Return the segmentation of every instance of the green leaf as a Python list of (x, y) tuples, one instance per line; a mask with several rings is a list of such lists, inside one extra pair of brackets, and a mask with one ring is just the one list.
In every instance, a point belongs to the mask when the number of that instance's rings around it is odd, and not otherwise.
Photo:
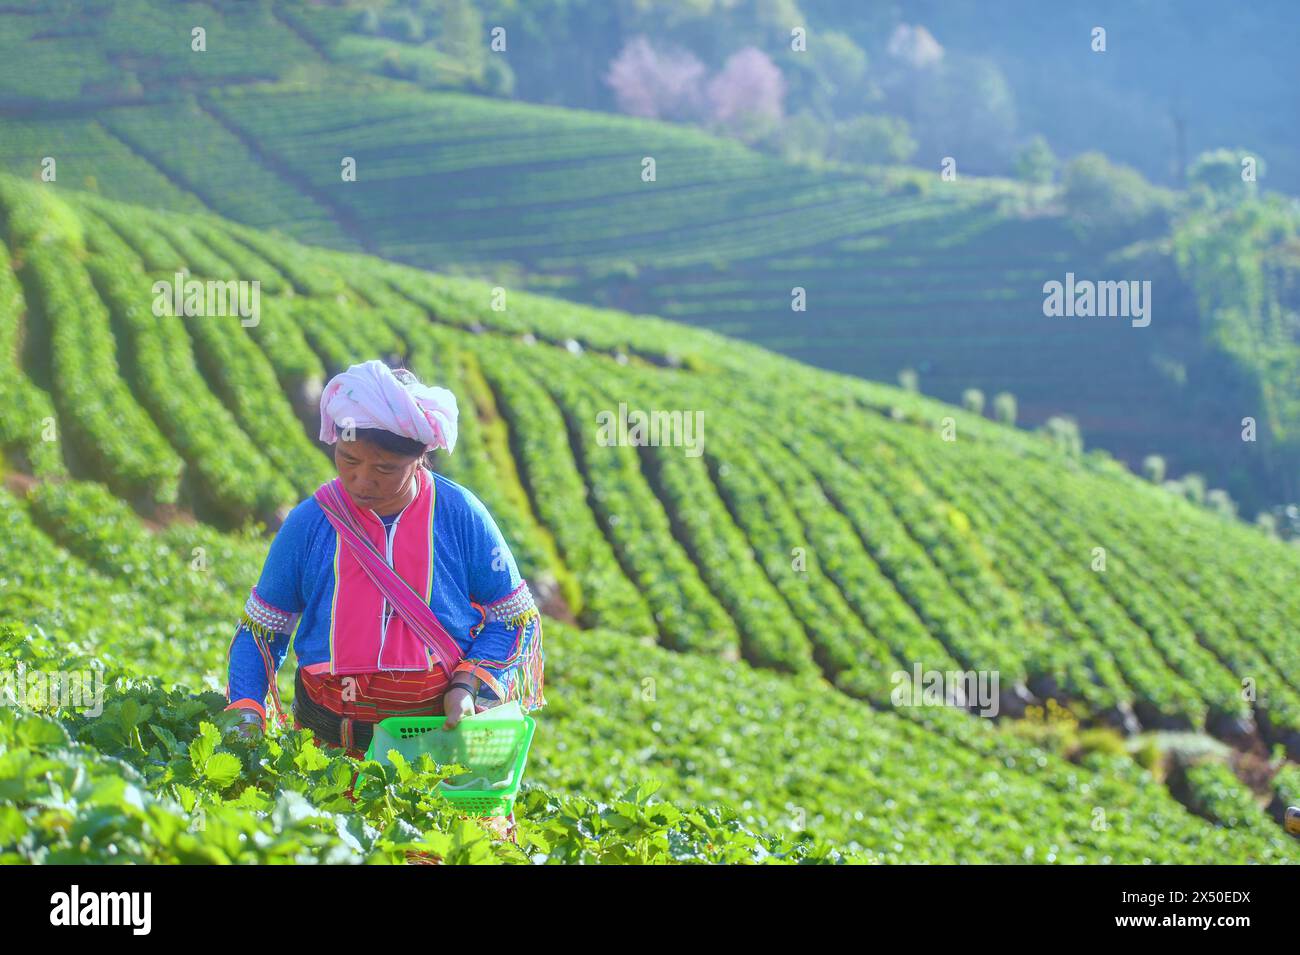
[(226, 804), (256, 811), (268, 811), (273, 805), (272, 799), (265, 793), (252, 786), (244, 788), (237, 798), (231, 800)]
[(336, 831), (339, 838), (347, 847), (358, 853), (363, 853), (369, 850), (372, 840), (366, 829), (364, 821), (356, 815), (339, 813), (336, 817)]
[(203, 774), (206, 780), (218, 789), (224, 789), (236, 780), (242, 772), (242, 765), (237, 757), (232, 754), (223, 752), (214, 754), (207, 762), (203, 770)]
[(196, 737), (189, 745), (190, 762), (196, 776), (202, 775), (203, 771), (215, 748), (211, 742), (202, 737)]
[(138, 703), (133, 699), (129, 697), (122, 701), (118, 714), (119, 723), (124, 729), (129, 730), (135, 728), (138, 724), (140, 720), (140, 708)]
[(201, 775), (207, 763), (221, 741), (220, 731), (212, 724), (205, 721), (200, 724), (200, 735), (190, 742), (189, 751), (192, 766), (196, 775)]
[(272, 819), (278, 831), (293, 829), (299, 823), (315, 818), (328, 816), (329, 814), (315, 807), (301, 794), (294, 792), (284, 792), (279, 795), (272, 811)]
[(185, 785), (177, 783), (174, 787), (177, 799), (186, 813), (194, 812), (193, 811), (198, 802), (198, 793), (193, 789)]
[(294, 762), (300, 771), (307, 772), (324, 769), (328, 766), (330, 761), (328, 756), (309, 739), (294, 758)]
[(62, 746), (70, 744), (70, 738), (63, 724), (55, 720), (31, 716), (22, 720), (16, 727), (16, 736), (19, 742), (34, 749)]
[(166, 728), (154, 723), (149, 723), (148, 727), (160, 741), (164, 744), (165, 750), (169, 754), (181, 751), (182, 747), (174, 734)]
[(28, 832), (29, 827), (21, 812), (13, 806), (0, 805), (0, 845), (13, 845)]
[(535, 848), (548, 855), (551, 851), (551, 843), (540, 831), (530, 826), (520, 825), (518, 829), (518, 839), (527, 847)]
[(407, 783), (415, 773), (406, 759), (396, 748), (390, 748), (386, 754), (387, 758), (397, 771), (397, 781), (401, 784)]

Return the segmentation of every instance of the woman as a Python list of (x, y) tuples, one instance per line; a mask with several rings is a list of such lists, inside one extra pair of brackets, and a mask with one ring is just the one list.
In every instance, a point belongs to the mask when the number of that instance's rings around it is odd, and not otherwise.
[(246, 723), (265, 729), (268, 691), (281, 725), (286, 723), (274, 678), (296, 628), (295, 728), (309, 728), (326, 745), (341, 747), (359, 758), (369, 746), (374, 723), (390, 716), (445, 715), (449, 730), (464, 716), (515, 699), (525, 711), (544, 706), (541, 617), (493, 518), (472, 492), (427, 468), (425, 454), (440, 447), (451, 453), (456, 442), (456, 398), (446, 389), (424, 386), (409, 372), (371, 359), (332, 378), (321, 395), (321, 440), (335, 444), (336, 477), (294, 508), (274, 538), (257, 584), (252, 590), (228, 652), (227, 709), (242, 711)]

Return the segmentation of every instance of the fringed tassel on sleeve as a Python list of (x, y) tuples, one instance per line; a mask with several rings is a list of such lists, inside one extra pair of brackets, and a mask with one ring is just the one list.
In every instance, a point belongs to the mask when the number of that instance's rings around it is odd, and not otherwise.
[(522, 708), (527, 711), (542, 707), (546, 703), (543, 692), (544, 684), (544, 656), (541, 614), (534, 611), (530, 618), (520, 626), (524, 630), (532, 629), (531, 635), (521, 634), (521, 638), (526, 644), (518, 660), (512, 669), (512, 673), (516, 678), (516, 692)]
[(485, 608), (485, 618), (502, 621), (515, 630), (516, 636), (513, 651), (506, 660), (481, 660), (476, 662), (501, 671), (497, 681), (503, 691), (501, 702), (517, 699), (525, 712), (544, 706), (544, 656), (542, 618), (524, 581), (514, 591)]
[(268, 689), (279, 726), (288, 726), (289, 718), (282, 706), (276, 677), (277, 669), (269, 644), (276, 632), (292, 633), (299, 615), (280, 610), (263, 600), (253, 587), (239, 621), (239, 626), (249, 629), (263, 662), (268, 684)]
[(248, 628), (253, 638), (263, 662), (273, 709), (280, 727), (288, 725), (288, 716), (285, 712), (279, 694), (277, 679), (277, 670), (268, 642), (270, 632), (263, 626), (252, 621), (246, 615), (241, 618), (240, 625)]

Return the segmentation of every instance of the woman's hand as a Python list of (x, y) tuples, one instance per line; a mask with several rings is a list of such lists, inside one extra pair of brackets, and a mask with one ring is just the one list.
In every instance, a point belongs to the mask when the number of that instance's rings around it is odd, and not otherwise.
[(264, 731), (261, 714), (250, 708), (240, 707), (236, 711), (240, 716), (240, 721), (235, 728), (240, 735), (246, 738), (255, 737)]
[(444, 694), (444, 711), (446, 718), (442, 729), (449, 730), (454, 728), (462, 718), (473, 715), (475, 711), (474, 702), (474, 694), (465, 684), (456, 683)]

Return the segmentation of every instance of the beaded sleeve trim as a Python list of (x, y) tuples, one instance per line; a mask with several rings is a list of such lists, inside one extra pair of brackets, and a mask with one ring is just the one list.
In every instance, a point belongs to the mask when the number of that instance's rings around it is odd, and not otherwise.
[(270, 640), (273, 633), (292, 633), (299, 614), (282, 611), (262, 599), (253, 587), (246, 603), (240, 623), (265, 640)]
[(486, 621), (502, 621), (512, 628), (523, 626), (527, 621), (539, 613), (526, 581), (521, 580), (519, 586), (509, 594), (484, 607)]

